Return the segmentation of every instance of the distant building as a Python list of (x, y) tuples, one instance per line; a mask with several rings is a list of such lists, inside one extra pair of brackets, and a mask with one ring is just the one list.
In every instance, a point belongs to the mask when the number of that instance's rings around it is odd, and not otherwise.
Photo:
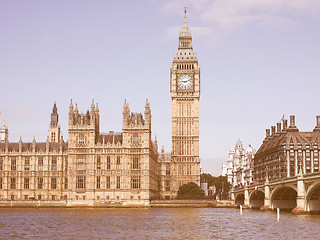
[(300, 170), (305, 174), (319, 172), (319, 156), (320, 134), (320, 116), (316, 116), (316, 125), (312, 132), (300, 132), (298, 128), (295, 125), (295, 117), (293, 114), (290, 118), (290, 125), (287, 129), (287, 120), (283, 120), (283, 124), (281, 129), (281, 123), (277, 123), (277, 125), (271, 127), (271, 135), (270, 133), (270, 129), (266, 129), (266, 137), (255, 156), (254, 163), (254, 179), (261, 182), (265, 181), (267, 174), (270, 180), (275, 180), (290, 177), (297, 176)]
[(3, 125), (0, 129), (0, 143), (4, 143), (8, 138), (8, 128), (6, 124), (7, 123), (3, 123)]
[(222, 169), (222, 175), (227, 177), (230, 184), (234, 186), (239, 185), (247, 185), (253, 182), (253, 159), (255, 154), (255, 150), (250, 146), (245, 150), (242, 143), (239, 138), (236, 145), (231, 147), (229, 151), (229, 155), (228, 157), (227, 164), (223, 164)]
[(205, 192), (205, 196), (208, 196), (208, 183), (206, 182), (201, 182), (200, 186), (203, 191)]

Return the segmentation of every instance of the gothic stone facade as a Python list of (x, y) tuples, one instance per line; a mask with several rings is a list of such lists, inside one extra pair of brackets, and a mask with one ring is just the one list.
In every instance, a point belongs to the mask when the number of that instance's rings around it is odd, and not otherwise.
[(48, 137), (46, 142), (39, 143), (34, 139), (32, 143), (23, 143), (21, 139), (18, 143), (9, 143), (7, 126), (1, 130), (0, 156), (0, 204), (17, 201), (29, 201), (36, 200), (40, 203), (62, 202), (67, 205), (149, 204), (150, 199), (158, 198), (167, 199), (172, 199), (176, 197), (179, 187), (184, 183), (194, 182), (200, 186), (199, 129), (200, 70), (198, 64), (198, 60), (193, 51), (192, 44), (192, 37), (188, 27), (185, 9), (184, 23), (179, 36), (179, 46), (177, 54), (173, 61), (170, 78), (170, 84), (172, 103), (172, 153), (158, 152), (157, 140), (151, 140), (151, 110), (148, 102), (146, 102), (144, 114), (130, 112), (129, 105), (125, 102), (123, 108), (123, 127), (121, 133), (115, 133), (111, 131), (107, 134), (101, 134), (99, 128), (100, 122), (99, 107), (92, 102), (91, 109), (84, 114), (79, 112), (77, 105), (74, 107), (71, 100), (69, 112), (68, 142), (64, 142), (61, 136), (58, 112), (55, 103), (52, 111)]
[(34, 139), (33, 143), (23, 143), (21, 139), (19, 143), (0, 143), (0, 196), (2, 200), (31, 200), (54, 201), (67, 201), (69, 205), (78, 204), (110, 203), (129, 204), (149, 204), (149, 200), (158, 197), (158, 187), (157, 142), (151, 140), (151, 112), (148, 101), (146, 105), (144, 115), (137, 113), (131, 113), (128, 104), (124, 103), (123, 114), (123, 132), (118, 134), (113, 132), (104, 135), (99, 132), (99, 108), (92, 103), (91, 110), (84, 114), (79, 114), (77, 105), (74, 110), (72, 101), (69, 110), (69, 139), (66, 144), (60, 136), (60, 130), (56, 105), (54, 105), (49, 132), (48, 140), (44, 143), (37, 143)]
[(170, 89), (172, 101), (172, 138), (171, 171), (174, 177), (175, 181), (171, 183), (171, 190), (175, 196), (180, 186), (189, 182), (193, 182), (200, 186), (200, 170), (199, 147), (199, 111), (200, 89), (200, 70), (197, 57), (193, 51), (192, 40), (192, 36), (189, 30), (187, 22), (186, 9), (185, 14), (184, 23), (179, 35), (179, 42), (178, 51), (173, 61), (170, 73)]

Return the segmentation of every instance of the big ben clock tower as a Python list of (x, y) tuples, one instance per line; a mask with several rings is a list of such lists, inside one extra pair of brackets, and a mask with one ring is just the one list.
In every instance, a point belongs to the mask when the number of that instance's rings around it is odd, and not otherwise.
[(193, 52), (192, 41), (192, 37), (187, 22), (187, 11), (185, 7), (184, 23), (179, 35), (179, 44), (178, 51), (173, 61), (170, 73), (170, 88), (172, 103), (172, 157), (174, 181), (172, 187), (173, 192), (176, 194), (180, 186), (189, 182), (193, 182), (200, 186), (200, 171), (199, 148), (199, 110), (200, 88), (200, 70), (197, 57)]

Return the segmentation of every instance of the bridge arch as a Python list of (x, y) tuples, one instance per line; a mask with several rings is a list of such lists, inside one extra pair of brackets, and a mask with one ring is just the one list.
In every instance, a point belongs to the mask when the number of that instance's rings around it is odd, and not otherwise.
[(315, 182), (308, 188), (308, 190), (306, 196), (307, 206), (307, 210), (312, 213), (320, 213), (320, 180), (319, 180)]
[(244, 193), (238, 193), (235, 197), (235, 206), (245, 205), (244, 204), (244, 197), (245, 199)]
[(265, 194), (263, 191), (259, 190), (253, 190), (250, 194), (249, 199), (249, 203), (251, 208), (256, 208), (260, 209), (264, 204)]
[(297, 191), (293, 187), (285, 186), (281, 186), (274, 189), (271, 194), (271, 207), (274, 209), (278, 208), (284, 210), (291, 210), (297, 206)]

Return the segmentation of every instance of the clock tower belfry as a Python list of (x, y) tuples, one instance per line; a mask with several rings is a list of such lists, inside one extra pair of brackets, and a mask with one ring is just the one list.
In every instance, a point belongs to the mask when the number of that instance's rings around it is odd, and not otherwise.
[(178, 51), (173, 60), (172, 66), (170, 70), (170, 88), (172, 103), (172, 155), (173, 173), (175, 180), (172, 186), (172, 191), (176, 194), (180, 186), (189, 182), (193, 182), (200, 186), (200, 170), (199, 147), (199, 110), (200, 88), (200, 70), (197, 57), (193, 51), (192, 42), (192, 37), (187, 22), (187, 11), (185, 7), (184, 23), (179, 35), (179, 42)]

